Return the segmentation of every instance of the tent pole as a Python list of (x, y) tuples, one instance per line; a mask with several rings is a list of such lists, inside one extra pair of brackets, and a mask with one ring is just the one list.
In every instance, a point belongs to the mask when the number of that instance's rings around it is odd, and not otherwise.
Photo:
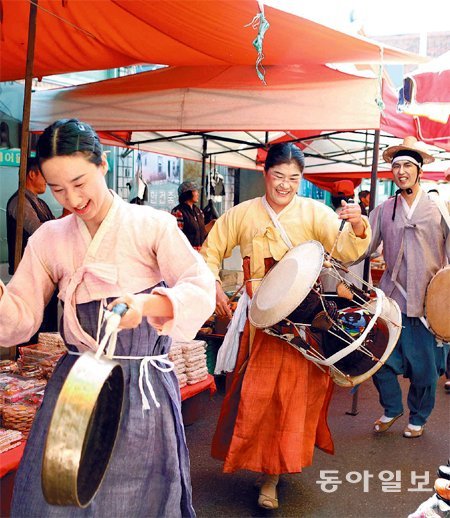
[(200, 203), (200, 207), (203, 208), (204, 204), (204, 193), (205, 187), (206, 169), (207, 147), (207, 140), (206, 136), (203, 136), (202, 141), (203, 139), (202, 158), (202, 169), (201, 184)]
[(18, 200), (16, 216), (16, 231), (15, 254), (14, 270), (16, 270), (22, 256), (23, 231), (24, 223), (25, 188), (26, 184), (27, 162), (29, 143), (29, 128), (31, 105), (31, 94), (33, 74), (34, 51), (35, 47), (36, 24), (37, 8), (38, 0), (33, 1), (35, 2), (30, 2), (30, 8), (28, 34), (28, 41), (27, 54), (24, 97), (21, 137), (21, 147), (19, 173), (19, 177)]
[[(370, 194), (369, 213), (374, 209), (376, 201), (377, 187), (377, 179), (378, 161), (379, 151), (380, 135), (380, 131), (378, 128), (374, 133), (374, 139), (373, 152), (371, 174)], [(366, 258), (364, 264), (364, 268), (363, 279), (367, 282), (369, 281), (370, 267), (370, 258)]]
[(379, 155), (380, 141), (380, 131), (378, 128), (374, 133), (374, 140), (373, 153), (371, 175), (370, 197), (369, 210), (369, 214), (374, 208), (376, 203), (377, 185), (378, 159)]
[[(370, 192), (369, 215), (375, 206), (377, 189), (377, 181), (378, 159), (379, 154), (380, 132), (378, 128), (374, 133), (374, 141), (372, 161), (371, 176)], [(358, 390), (355, 390), (352, 399), (352, 407), (350, 412), (345, 412), (349, 415), (358, 415)], [(370, 271), (370, 259), (368, 256), (364, 262), (364, 268), (363, 279), (368, 283)]]

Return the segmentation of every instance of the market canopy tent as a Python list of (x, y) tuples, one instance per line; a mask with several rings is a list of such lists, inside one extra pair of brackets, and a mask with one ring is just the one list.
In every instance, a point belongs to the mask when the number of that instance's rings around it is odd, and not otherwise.
[[(405, 77), (403, 87), (398, 93), (395, 89), (385, 71), (383, 82), (383, 107), (380, 123), (381, 132), (379, 146), (380, 160), (377, 173), (377, 178), (390, 178), (390, 166), (382, 161), (382, 152), (386, 147), (399, 144), (403, 138), (410, 135), (427, 144), (436, 161), (424, 168), (424, 179), (436, 181), (444, 181), (445, 173), (450, 167), (450, 51), (420, 67), (414, 72)], [(357, 180), (371, 176), (371, 156), (374, 150), (374, 135), (370, 132), (359, 132), (332, 134), (325, 132), (318, 138), (312, 139), (295, 130), (292, 134), (296, 139), (308, 158), (305, 176), (318, 186), (328, 190), (334, 181), (345, 178), (352, 179), (356, 185)], [(264, 161), (264, 150), (258, 150), (258, 162)], [(281, 140), (287, 139), (282, 135)]]
[(74, 87), (36, 92), (32, 96), (31, 130), (41, 130), (58, 118), (77, 117), (90, 123), (99, 131), (105, 142), (139, 146), (143, 150), (197, 160), (202, 159), (204, 138), (208, 140), (207, 153), (215, 155), (218, 163), (236, 167), (255, 167), (256, 148), (265, 146), (267, 142), (286, 134), (286, 128), (307, 128), (309, 135), (318, 134), (324, 127), (340, 130), (378, 127), (380, 116), (375, 100), (378, 80), (358, 77), (340, 72), (323, 65), (303, 66), (270, 66), (266, 68), (267, 85), (261, 84), (252, 66), (174, 67)]
[[(382, 158), (382, 153), (387, 147), (400, 144), (403, 140), (381, 131), (378, 147), (376, 146), (374, 131), (333, 132), (323, 132), (319, 135), (312, 137), (302, 132), (292, 131), (289, 138), (285, 135), (274, 141), (291, 140), (296, 141), (305, 154), (306, 164), (304, 177), (325, 190), (330, 190), (333, 182), (340, 179), (351, 179), (358, 186), (362, 178), (371, 178), (372, 172), (373, 153), (378, 151), (380, 160), (377, 169), (377, 179), (392, 179), (390, 164), (385, 163)], [(434, 163), (424, 166), (424, 179), (437, 181), (444, 180), (444, 173), (450, 166), (450, 152), (434, 146), (429, 146), (429, 151), (437, 159)], [(257, 163), (264, 163), (266, 151), (261, 148), (258, 152)]]
[[(284, 140), (296, 140), (308, 159), (304, 176), (323, 188), (337, 178), (353, 178), (356, 182), (365, 177), (370, 177), (375, 135), (366, 129), (380, 128), (380, 111), (375, 101), (378, 88), (377, 78), (363, 78), (340, 72), (323, 65), (266, 67), (267, 87), (260, 82), (251, 66), (172, 67), (74, 87), (37, 92), (33, 93), (32, 130), (39, 131), (58, 118), (78, 117), (91, 123), (99, 132), (104, 143), (134, 146), (142, 150), (201, 161), (204, 155), (213, 156), (216, 163), (245, 168), (256, 168), (264, 162), (266, 144)], [(442, 179), (445, 165), (440, 159), (425, 172), (428, 179)], [(391, 135), (381, 134), (380, 150), (399, 142)], [(388, 177), (390, 167), (382, 162), (378, 168), (378, 177)], [(381, 117), (381, 121), (396, 107), (391, 99)], [(433, 152), (438, 158), (449, 159), (442, 149), (435, 148)], [(337, 131), (322, 132), (323, 128), (332, 128)]]
[[(84, 101), (75, 100), (70, 115), (85, 118), (101, 131), (105, 142), (133, 143), (153, 139), (152, 147), (147, 141), (145, 149), (190, 158), (204, 156), (204, 137), (197, 138), (197, 143), (183, 141), (173, 150), (175, 139), (192, 139), (172, 132), (228, 130), (282, 131), (288, 128), (315, 130), (333, 129), (378, 128), (379, 122), (375, 102), (375, 80), (357, 78), (325, 68), (326, 63), (420, 62), (423, 58), (410, 53), (385, 47), (364, 38), (343, 33), (294, 15), (266, 6), (263, 11), (270, 25), (263, 39), (264, 64), (269, 91), (257, 78), (255, 67), (257, 53), (251, 44), (257, 32), (247, 26), (260, 11), (256, 0), (188, 0), (166, 0), (162, 2), (145, 2), (129, 0), (56, 1), (40, 0), (37, 13), (34, 75), (40, 76), (64, 72), (122, 66), (133, 63), (160, 63), (179, 66), (152, 76), (156, 84), (145, 102), (145, 87), (139, 91), (146, 78), (135, 77), (139, 106), (128, 105), (130, 114), (116, 113), (123, 99), (115, 89), (123, 87), (122, 94), (128, 97), (127, 81), (111, 84), (112, 103), (107, 103), (106, 113), (116, 114), (109, 127), (96, 124), (90, 114), (86, 117), (82, 110)], [(4, 34), (0, 79), (22, 78), (25, 56), (27, 0), (3, 1), (3, 16), (0, 22)], [(280, 135), (253, 134), (249, 137), (237, 138), (238, 154), (244, 160), (227, 164), (245, 168), (251, 166), (244, 148), (262, 144)], [(227, 151), (228, 145), (217, 139), (217, 145), (208, 144), (209, 152)], [(126, 124), (123, 115), (139, 119), (142, 112), (141, 126)], [(137, 130), (156, 130), (152, 135), (129, 134)], [(296, 88), (300, 101), (294, 106), (290, 95)], [(55, 111), (47, 122), (61, 116)], [(157, 95), (159, 77), (164, 84)], [(228, 95), (228, 105), (223, 102), (223, 95)], [(141, 110), (148, 101), (149, 110)], [(169, 137), (171, 145), (162, 144)], [(207, 84), (199, 94), (198, 87)]]
[[(18, 229), (22, 229), (25, 176), (25, 150), (28, 146), (31, 78), (74, 71), (103, 69), (141, 63), (206, 66), (226, 64), (251, 65), (255, 62), (254, 50), (250, 44), (255, 33), (245, 25), (259, 29), (254, 43), (258, 53), (257, 64), (265, 52), (264, 66), (301, 63), (366, 62), (378, 63), (383, 61), (417, 62), (417, 56), (393, 49), (381, 47), (365, 39), (349, 36), (275, 9), (267, 8), (266, 15), (272, 28), (265, 37), (263, 31), (268, 26), (255, 0), (216, 0), (210, 3), (199, 0), (167, 0), (163, 2), (145, 2), (134, 0), (92, 0), (85, 2), (70, 0), (44, 0), (32, 2), (25, 0), (0, 0), (0, 25), (2, 44), (0, 68), (0, 81), (25, 78), (25, 94), (21, 144), (22, 149), (19, 179)], [(16, 241), (16, 257), (20, 258), (21, 237)], [(259, 76), (264, 70), (258, 64)], [(306, 37), (309, 45), (304, 44)]]
[[(147, 2), (135, 0), (39, 0), (36, 24), (37, 29), (33, 73), (35, 77), (79, 71), (104, 69), (144, 63), (174, 65), (178, 66), (255, 65), (256, 52), (252, 44), (257, 32), (248, 26), (259, 12), (257, 0), (170, 0)], [(320, 64), (331, 63), (372, 63), (386, 62), (418, 63), (418, 55), (386, 47), (381, 51), (381, 46), (365, 38), (348, 35), (289, 13), (265, 6), (265, 16), (270, 25), (263, 40), (264, 65)], [(30, 0), (2, 0), (0, 23), (2, 34), (2, 50), (0, 58), (0, 81), (16, 80), (24, 77), (27, 45), (27, 26)]]

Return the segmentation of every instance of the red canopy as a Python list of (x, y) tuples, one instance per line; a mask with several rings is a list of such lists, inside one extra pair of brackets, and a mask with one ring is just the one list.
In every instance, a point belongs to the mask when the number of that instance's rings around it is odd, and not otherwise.
[(380, 113), (376, 103), (377, 81), (346, 74), (322, 65), (266, 66), (267, 85), (263, 84), (256, 75), (254, 66), (171, 67), (73, 87), (35, 92), (32, 97), (32, 112), (31, 129), (40, 130), (56, 119), (75, 116), (90, 123), (99, 131), (113, 132), (127, 130), (135, 132), (154, 131), (281, 131), (306, 128), (316, 134), (325, 129), (343, 129), (379, 128)]
[[(54, 74), (85, 70), (105, 69), (141, 63), (155, 63), (171, 65), (255, 65), (256, 52), (252, 45), (257, 32), (247, 26), (259, 11), (257, 0), (175, 0), (153, 1), (127, 0), (40, 0), (38, 5), (37, 28), (34, 65), (34, 75), (38, 77)], [(348, 35), (294, 15), (265, 6), (265, 15), (270, 25), (263, 40), (264, 65), (319, 64), (345, 62), (360, 63), (381, 62), (380, 45), (364, 38)], [(1, 45), (0, 82), (24, 78), (27, 41), (29, 0), (0, 0), (1, 14), (0, 20), (2, 39)], [(418, 62), (422, 59), (416, 55), (390, 48), (383, 48), (383, 62)]]
[(415, 136), (418, 140), (450, 151), (450, 51), (442, 56), (422, 67), (416, 72), (406, 77), (404, 83), (401, 102), (399, 100), (399, 95), (388, 80), (383, 81), (383, 98), (385, 105), (381, 119), (381, 128), (385, 131), (402, 138), (409, 135)]

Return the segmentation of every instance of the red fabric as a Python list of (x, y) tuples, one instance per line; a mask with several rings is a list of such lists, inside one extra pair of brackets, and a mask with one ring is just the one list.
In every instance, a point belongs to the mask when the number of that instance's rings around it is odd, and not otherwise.
[(352, 177), (351, 180), (341, 180), (341, 178), (348, 178), (347, 174), (337, 173), (319, 173), (315, 174), (305, 174), (304, 178), (308, 180), (318, 187), (333, 194), (333, 196), (337, 196), (336, 185), (344, 181), (349, 181), (353, 186), (353, 191), (348, 188), (344, 189), (350, 194), (345, 194), (346, 196), (350, 196), (354, 193), (354, 189), (361, 184), (361, 178), (357, 177), (354, 173), (348, 173), (348, 175)]
[[(419, 140), (431, 145), (436, 145), (450, 152), (450, 118), (444, 123), (434, 121), (424, 116), (414, 116), (403, 113), (397, 111), (398, 96), (396, 91), (386, 79), (383, 83), (383, 99), (385, 106), (381, 116), (381, 129), (397, 137), (402, 138), (409, 136), (414, 136)], [(417, 74), (413, 75), (416, 86), (414, 100), (418, 103), (450, 103), (450, 70), (443, 70), (439, 72)]]
[[(226, 64), (255, 65), (257, 55), (252, 43), (258, 33), (251, 27), (247, 26), (260, 11), (256, 0), (172, 0), (145, 2), (138, 0), (112, 0), (68, 1), (40, 0), (38, 6), (34, 66), (34, 75), (38, 77), (54, 74), (88, 70), (109, 69), (133, 64), (146, 63), (205, 66)], [(380, 46), (366, 39), (346, 34), (294, 15), (265, 6), (265, 15), (270, 25), (264, 39), (264, 65), (352, 62), (378, 62), (380, 58)], [(1, 55), (0, 82), (24, 78), (27, 47), (28, 20), (30, 7), (29, 0), (1, 1), (2, 14), (0, 21), (2, 51)], [(422, 62), (424, 58), (402, 51), (386, 47), (383, 54), (384, 62)]]
[(207, 379), (204, 380), (192, 385), (187, 385), (180, 389), (181, 395), (181, 400), (183, 401), (187, 399), (192, 397), (201, 392), (209, 389), (211, 396), (216, 392), (216, 387), (214, 377), (209, 373)]
[(22, 441), (20, 445), (4, 453), (0, 454), (0, 478), (4, 476), (9, 472), (17, 469), (21, 460), (26, 443), (26, 441)]
[[(131, 141), (144, 141), (141, 148), (161, 153), (160, 132), (165, 132), (183, 131), (278, 131), (308, 128), (309, 135), (316, 135), (325, 129), (335, 130), (379, 128), (380, 113), (373, 100), (377, 87), (376, 80), (353, 76), (330, 68), (325, 65), (309, 63), (301, 66), (265, 66), (267, 85), (258, 78), (254, 65), (176, 66), (72, 87), (34, 92), (32, 102), (31, 129), (38, 132), (58, 118), (69, 117), (76, 113), (78, 118), (88, 121), (98, 131), (112, 133), (118, 139), (117, 130), (133, 130)], [(180, 146), (181, 156), (188, 159), (191, 146), (190, 142), (187, 150)], [(265, 134), (249, 140), (255, 143), (265, 141)], [(232, 137), (248, 141), (249, 135), (232, 135)], [(140, 132), (158, 132), (146, 136)], [(223, 143), (217, 149), (223, 150)]]

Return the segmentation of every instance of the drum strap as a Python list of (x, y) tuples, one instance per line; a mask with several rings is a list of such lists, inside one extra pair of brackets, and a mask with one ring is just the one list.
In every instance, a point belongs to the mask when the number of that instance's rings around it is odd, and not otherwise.
[(289, 249), (293, 249), (293, 245), (288, 235), (278, 218), (278, 216), (272, 208), (267, 201), (265, 194), (262, 198), (262, 202), (275, 227), (279, 232), (282, 239)]

